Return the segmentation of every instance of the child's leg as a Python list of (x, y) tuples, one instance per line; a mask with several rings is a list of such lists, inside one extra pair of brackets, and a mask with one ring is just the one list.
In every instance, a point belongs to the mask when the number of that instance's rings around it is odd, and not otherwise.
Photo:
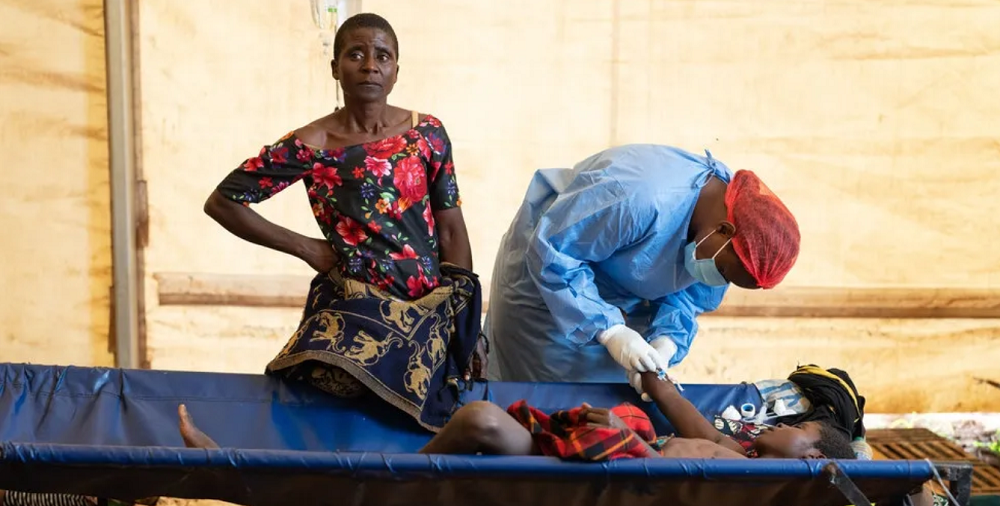
[(461, 407), (440, 431), (419, 453), (428, 454), (475, 454), (479, 453), (497, 455), (539, 455), (540, 451), (533, 441), (530, 433), (504, 410), (495, 404), (484, 401), (477, 401)]
[(190, 448), (200, 448), (207, 449), (219, 447), (213, 440), (196, 427), (185, 406), (183, 404), (178, 407), (179, 421), (179, 430), (186, 446)]
[[(476, 401), (460, 408), (442, 430), (419, 452), (427, 454), (474, 454), (479, 453), (501, 455), (536, 455), (540, 453), (529, 432), (497, 405), (483, 401)], [(220, 448), (213, 440), (196, 427), (185, 406), (181, 405), (178, 410), (180, 419), (179, 428), (186, 446), (193, 448)]]

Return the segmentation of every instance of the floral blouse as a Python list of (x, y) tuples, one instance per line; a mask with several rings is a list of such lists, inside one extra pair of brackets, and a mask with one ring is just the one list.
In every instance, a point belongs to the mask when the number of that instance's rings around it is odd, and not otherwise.
[(245, 205), (262, 202), (300, 180), (304, 181), (312, 211), (323, 234), (339, 255), (338, 268), (343, 276), (375, 285), (402, 299), (419, 298), (439, 284), (439, 247), (433, 212), (461, 206), (449, 138), (439, 119), (429, 115), (407, 132), (377, 141), (330, 150), (322, 150), (306, 145), (291, 132), (271, 145), (263, 147), (258, 155), (245, 161), (219, 184), (218, 189), (224, 196)]

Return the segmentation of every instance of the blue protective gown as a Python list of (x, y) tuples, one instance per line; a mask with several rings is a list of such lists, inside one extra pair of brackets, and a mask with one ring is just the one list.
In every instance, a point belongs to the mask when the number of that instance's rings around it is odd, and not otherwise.
[(502, 239), (493, 272), (485, 330), (491, 345), (488, 375), (491, 380), (543, 382), (626, 382), (626, 374), (596, 339), (598, 333), (617, 324), (626, 324), (649, 340), (659, 336), (669, 336), (679, 348), (670, 365), (683, 360), (697, 330), (696, 316), (719, 307), (727, 287), (711, 287), (695, 281), (685, 269), (682, 252), (687, 243), (690, 220), (701, 189), (713, 175), (729, 184), (732, 172), (719, 161), (674, 148), (656, 145), (625, 145), (597, 153), (569, 169), (544, 169), (536, 171), (517, 215)]

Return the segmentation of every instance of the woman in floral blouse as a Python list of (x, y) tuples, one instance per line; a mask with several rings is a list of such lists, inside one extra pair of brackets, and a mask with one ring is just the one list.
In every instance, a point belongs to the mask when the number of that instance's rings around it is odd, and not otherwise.
[[(336, 35), (332, 71), (344, 91), (345, 107), (285, 135), (229, 174), (205, 203), (206, 212), (229, 231), (245, 240), (301, 258), (322, 276), (335, 269), (343, 276), (378, 286), (394, 296), (408, 300), (421, 297), (440, 283), (440, 262), (448, 262), (472, 271), (471, 249), (461, 209), (451, 145), (446, 131), (439, 119), (386, 104), (397, 78), (398, 41), (389, 23), (375, 14), (359, 14), (346, 21)], [(325, 238), (312, 239), (265, 220), (248, 206), (265, 200), (299, 181), (304, 181), (312, 211)]]
[[(349, 18), (337, 32), (334, 43), (333, 78), (339, 81), (345, 97), (345, 106), (281, 137), (241, 164), (222, 181), (205, 203), (205, 212), (233, 234), (247, 241), (298, 257), (318, 272), (312, 282), (298, 334), (314, 332), (308, 323), (319, 311), (332, 310), (344, 299), (343, 280), (352, 279), (380, 289), (382, 293), (407, 301), (423, 298), (436, 287), (453, 282), (440, 270), (444, 261), (472, 274), (471, 247), (462, 213), (450, 139), (439, 119), (386, 104), (397, 78), (399, 47), (393, 28), (379, 15), (364, 13)], [(250, 208), (289, 187), (302, 179), (323, 239), (304, 236), (266, 220)], [(475, 343), (476, 352), (463, 377), (484, 376), (486, 349), (484, 339), (465, 334), (452, 338)]]

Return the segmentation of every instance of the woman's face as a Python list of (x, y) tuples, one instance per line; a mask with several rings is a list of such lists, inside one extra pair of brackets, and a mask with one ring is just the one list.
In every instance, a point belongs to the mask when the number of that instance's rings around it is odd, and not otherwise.
[(345, 34), (343, 49), (332, 63), (334, 78), (340, 82), (346, 101), (355, 101), (364, 103), (383, 101), (390, 94), (397, 79), (398, 68), (396, 56), (396, 41), (388, 34), (381, 30), (368, 28), (357, 28)]

